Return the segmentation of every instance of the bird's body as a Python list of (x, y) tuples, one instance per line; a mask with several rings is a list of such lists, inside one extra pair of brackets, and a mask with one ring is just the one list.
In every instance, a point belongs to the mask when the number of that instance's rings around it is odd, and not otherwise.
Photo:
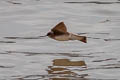
[(61, 22), (55, 26), (51, 31), (51, 32), (48, 33), (47, 36), (53, 39), (60, 41), (64, 41), (73, 40), (77, 40), (81, 41), (85, 43), (87, 42), (86, 39), (86, 37), (85, 36), (81, 36), (77, 35), (67, 32), (67, 29), (64, 23), (62, 22)]
[(67, 34), (63, 35), (55, 36), (53, 39), (60, 41), (68, 41), (69, 40), (69, 36), (70, 35)]

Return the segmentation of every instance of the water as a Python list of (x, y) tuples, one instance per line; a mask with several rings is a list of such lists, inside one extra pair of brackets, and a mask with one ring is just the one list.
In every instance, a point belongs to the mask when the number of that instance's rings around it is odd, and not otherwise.
[[(93, 80), (97, 79), (104, 80), (120, 80), (120, 74), (120, 38), (119, 34), (120, 34), (120, 4), (119, 0), (93, 0), (95, 1), (89, 0), (50, 0), (1, 0), (0, 3), (0, 80)], [(69, 32), (75, 33), (81, 35), (88, 36), (88, 42), (87, 44), (77, 41), (68, 41), (62, 42), (56, 41), (47, 37), (42, 37), (52, 28), (63, 20), (67, 27)], [(55, 65), (55, 60), (60, 60), (59, 64)], [(67, 66), (61, 63), (69, 64)]]

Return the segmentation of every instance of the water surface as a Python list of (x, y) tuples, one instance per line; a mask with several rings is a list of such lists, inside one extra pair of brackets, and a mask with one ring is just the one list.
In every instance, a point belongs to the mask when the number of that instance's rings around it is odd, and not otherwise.
[[(40, 0), (1, 0), (0, 3), (0, 80), (92, 80), (96, 79), (104, 80), (108, 79), (109, 80), (119, 80), (120, 78), (120, 39), (120, 9), (119, 10), (120, 5), (120, 1), (118, 0), (79, 0)], [(67, 27), (69, 32), (75, 33), (79, 35), (83, 35), (88, 37), (88, 42), (87, 44), (77, 41), (68, 41), (62, 42), (56, 41), (47, 37), (42, 37), (52, 28), (61, 21), (64, 21)], [(56, 65), (56, 60), (58, 61)]]

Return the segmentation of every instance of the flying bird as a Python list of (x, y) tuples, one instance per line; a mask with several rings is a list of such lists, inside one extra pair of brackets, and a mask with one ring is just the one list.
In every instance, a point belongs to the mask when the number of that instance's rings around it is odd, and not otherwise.
[(71, 33), (67, 32), (67, 29), (65, 24), (63, 23), (65, 22), (62, 22), (58, 23), (55, 27), (51, 29), (51, 31), (47, 33), (47, 36), (53, 39), (60, 41), (64, 41), (73, 40), (77, 40), (81, 41), (85, 43), (87, 43), (87, 41), (86, 36), (81, 36)]

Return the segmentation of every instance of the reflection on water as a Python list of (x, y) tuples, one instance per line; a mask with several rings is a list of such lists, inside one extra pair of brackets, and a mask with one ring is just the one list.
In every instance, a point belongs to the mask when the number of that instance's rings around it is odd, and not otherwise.
[(14, 41), (0, 41), (0, 43), (17, 43)]
[(102, 4), (111, 4), (120, 3), (120, 2), (107, 2), (103, 1), (105, 2), (95, 1), (90, 1), (88, 2), (63, 2), (66, 3), (79, 3), (83, 4), (85, 3), (89, 3)]
[(120, 39), (103, 39), (106, 41), (120, 41)]
[(42, 39), (43, 37), (47, 37), (45, 36), (39, 36), (35, 37), (5, 37), (3, 38), (10, 39)]
[[(70, 67), (74, 68), (78, 67), (82, 69), (85, 69), (86, 67), (86, 65), (84, 61), (71, 61), (68, 59), (57, 59), (53, 60), (53, 65), (52, 66), (48, 66), (48, 69), (45, 70), (49, 73), (46, 75), (34, 75), (20, 76), (11, 76), (14, 77), (15, 80), (40, 80), (38, 79), (42, 80), (40, 79), (45, 80), (91, 80), (89, 79), (84, 78), (89, 75), (87, 74), (82, 74), (80, 75), (76, 73), (70, 69), (68, 68)], [(61, 61), (63, 64), (61, 65)], [(60, 63), (58, 63), (59, 61)], [(57, 66), (56, 64), (57, 62)]]
[[(5, 2), (12, 4), (19, 5), (24, 4), (22, 3), (18, 0), (18, 1), (16, 0), (12, 1), (14, 0), (10, 0)], [(36, 1), (41, 1), (39, 0), (33, 0)]]
[(52, 75), (51, 74), (57, 75), (49, 79), (52, 80), (73, 80), (78, 78), (79, 79), (84, 79), (85, 76), (88, 76), (88, 74), (82, 74), (80, 75), (69, 69), (69, 67), (70, 67), (74, 68), (80, 66), (78, 67), (82, 69), (83, 67), (83, 69), (86, 68), (86, 65), (84, 61), (71, 61), (68, 59), (57, 59), (53, 60), (53, 66), (48, 66), (48, 70), (47, 68), (48, 74)]
[(51, 78), (48, 80), (91, 80), (93, 79), (81, 78), (70, 78), (72, 79), (66, 78)]
[(65, 78), (50, 78), (50, 80), (69, 80), (71, 79)]
[(107, 19), (104, 21), (99, 22), (102, 23), (110, 22), (112, 20)]
[(56, 66), (86, 66), (85, 62), (83, 61), (71, 61), (68, 59), (56, 59), (54, 60), (53, 61), (53, 65)]
[[(120, 46), (120, 15), (120, 11), (119, 6), (120, 0), (109, 0), (111, 1), (105, 0), (104, 1), (98, 0), (79, 0), (79, 2), (75, 2), (74, 0), (71, 3), (70, 0), (64, 1), (66, 0), (0, 0), (0, 80), (115, 80), (120, 78)], [(61, 42), (53, 40), (44, 36), (54, 25), (60, 21), (64, 21), (68, 26), (67, 26), (70, 31), (78, 34), (87, 36), (88, 40), (87, 44), (80, 43), (79, 41), (73, 41)]]
[(77, 33), (78, 35), (85, 34), (102, 34), (109, 35), (111, 33), (107, 33), (103, 32), (105, 33), (102, 32), (100, 33)]
[(19, 2), (7, 1), (8, 3), (15, 4), (23, 4)]
[[(52, 54), (54, 56), (60, 56), (60, 55), (72, 57), (85, 57), (92, 58), (96, 56), (90, 56), (89, 54), (85, 54), (73, 53), (45, 53), (41, 52), (43, 53), (39, 52), (29, 52), (15, 51), (5, 51), (6, 54), (13, 53), (21, 53), (26, 55), (24, 56), (29, 56), (42, 55), (51, 55)], [(75, 52), (77, 51), (72, 51)], [(99, 53), (99, 52), (98, 51), (98, 53)]]
[(13, 68), (15, 66), (4, 66), (0, 65), (0, 68)]
[(95, 60), (92, 62), (100, 62), (112, 60), (118, 60), (115, 58), (107, 58), (109, 59), (99, 60)]

